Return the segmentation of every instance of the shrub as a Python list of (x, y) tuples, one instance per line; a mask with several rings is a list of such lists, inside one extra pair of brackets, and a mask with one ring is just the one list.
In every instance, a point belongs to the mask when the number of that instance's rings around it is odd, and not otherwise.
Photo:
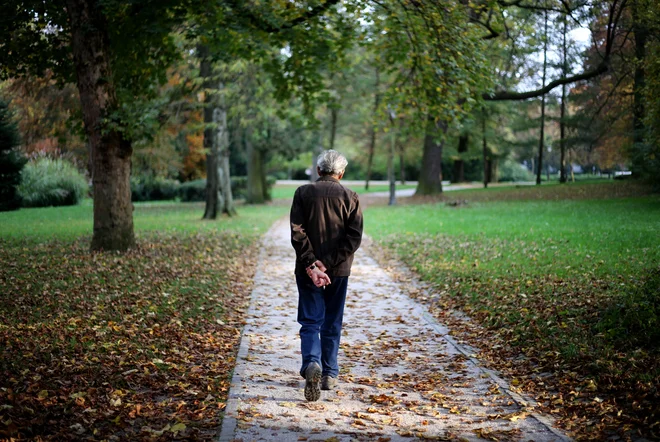
[[(180, 184), (179, 192), (179, 196), (182, 202), (186, 202), (205, 201), (206, 195), (206, 179), (201, 179)], [(231, 177), (232, 196), (236, 199), (245, 199), (247, 192), (247, 177), (242, 176)], [(273, 176), (268, 176), (266, 181), (267, 193), (269, 196), (273, 187), (277, 179)]]
[(78, 204), (88, 192), (88, 186), (86, 178), (70, 163), (62, 159), (52, 159), (43, 157), (28, 163), (21, 173), (21, 182), (18, 189), (24, 207), (39, 207), (73, 205)]
[(535, 176), (524, 166), (511, 159), (505, 159), (501, 164), (499, 168), (498, 181), (503, 182), (510, 182), (533, 181)]
[(175, 199), (179, 194), (180, 183), (176, 180), (162, 178), (146, 177), (131, 177), (131, 183), (132, 201), (158, 201)]
[(17, 189), (20, 183), (20, 173), (27, 160), (15, 149), (19, 143), (19, 139), (18, 128), (11, 118), (7, 103), (0, 101), (0, 211), (14, 210), (19, 208), (21, 200)]
[(205, 200), (206, 190), (206, 179), (200, 179), (196, 180), (182, 183), (179, 188), (179, 197), (182, 202), (196, 202)]
[(610, 306), (597, 326), (598, 331), (605, 334), (609, 341), (620, 347), (637, 346), (651, 348), (660, 348), (660, 267), (650, 271), (641, 279), (640, 283), (627, 291), (617, 303)]

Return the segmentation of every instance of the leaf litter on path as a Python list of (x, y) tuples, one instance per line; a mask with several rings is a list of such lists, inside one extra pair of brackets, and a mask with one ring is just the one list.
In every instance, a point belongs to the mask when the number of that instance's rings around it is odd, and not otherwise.
[[(323, 391), (320, 402), (305, 403), (302, 392), (304, 381), (299, 375), (300, 347), (296, 319), (297, 291), (292, 273), (295, 258), (289, 242), (287, 222), (279, 222), (265, 235), (258, 267), (269, 271), (255, 274), (253, 301), (243, 336), (247, 354), (239, 358), (229, 398), (228, 415), (224, 420), (223, 437), (254, 441), (299, 440), (372, 440), (475, 440), (477, 429), (481, 434), (506, 440), (554, 441), (560, 439), (513, 401), (511, 397), (496, 390), (490, 378), (454, 347), (435, 326), (431, 326), (419, 305), (404, 295), (400, 286), (388, 276), (376, 262), (362, 251), (357, 253), (349, 283), (339, 358), (340, 365), (339, 386), (333, 391)], [(264, 400), (256, 404), (250, 399), (265, 396)], [(274, 297), (273, 292), (288, 294)], [(261, 419), (250, 418), (257, 412)], [(231, 428), (233, 418), (237, 424)]]

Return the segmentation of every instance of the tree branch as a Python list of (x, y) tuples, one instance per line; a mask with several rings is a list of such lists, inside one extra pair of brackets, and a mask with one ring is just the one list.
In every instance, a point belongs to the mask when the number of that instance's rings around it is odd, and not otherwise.
[[(605, 53), (600, 64), (595, 68), (573, 76), (556, 79), (544, 87), (539, 89), (525, 92), (501, 91), (491, 94), (484, 94), (482, 98), (487, 101), (523, 100), (540, 96), (546, 94), (556, 87), (566, 84), (589, 79), (596, 77), (608, 71), (614, 40), (614, 36), (616, 31), (624, 9), (628, 0), (613, 0), (608, 14), (607, 33), (605, 43)], [(520, 6), (521, 0), (513, 0), (508, 5)], [(507, 3), (503, 0), (499, 0), (500, 4)]]
[(318, 5), (308, 10), (303, 14), (287, 22), (276, 25), (263, 19), (260, 15), (256, 14), (253, 10), (246, 6), (242, 0), (229, 0), (228, 2), (233, 9), (246, 16), (256, 27), (265, 32), (270, 33), (277, 33), (294, 27), (309, 20), (310, 19), (322, 14), (332, 6), (339, 3), (340, 0), (328, 0), (324, 3)]
[(538, 97), (544, 95), (559, 86), (596, 77), (608, 71), (608, 64), (603, 62), (597, 68), (573, 76), (557, 79), (547, 84), (545, 87), (530, 91), (524, 92), (502, 91), (491, 94), (484, 94), (482, 98), (487, 101), (525, 100), (526, 99)]

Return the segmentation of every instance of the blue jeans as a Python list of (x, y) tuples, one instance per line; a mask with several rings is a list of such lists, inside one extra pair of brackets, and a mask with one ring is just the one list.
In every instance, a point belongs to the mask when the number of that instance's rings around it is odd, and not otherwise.
[(303, 378), (307, 366), (312, 362), (316, 362), (322, 367), (323, 375), (337, 377), (339, 370), (337, 359), (341, 334), (344, 307), (347, 289), (348, 277), (331, 277), (331, 283), (325, 289), (316, 287), (307, 275), (295, 275), (299, 294), (298, 313), (298, 321), (301, 326), (300, 333), (301, 342), (302, 362), (300, 373)]

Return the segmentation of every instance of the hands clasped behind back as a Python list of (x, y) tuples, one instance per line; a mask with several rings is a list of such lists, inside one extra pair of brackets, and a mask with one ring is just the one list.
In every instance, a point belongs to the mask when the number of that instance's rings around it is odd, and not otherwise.
[(314, 264), (307, 269), (307, 274), (312, 280), (312, 281), (316, 287), (324, 287), (327, 285), (331, 284), (330, 277), (325, 273), (327, 269), (321, 261), (317, 260)]

